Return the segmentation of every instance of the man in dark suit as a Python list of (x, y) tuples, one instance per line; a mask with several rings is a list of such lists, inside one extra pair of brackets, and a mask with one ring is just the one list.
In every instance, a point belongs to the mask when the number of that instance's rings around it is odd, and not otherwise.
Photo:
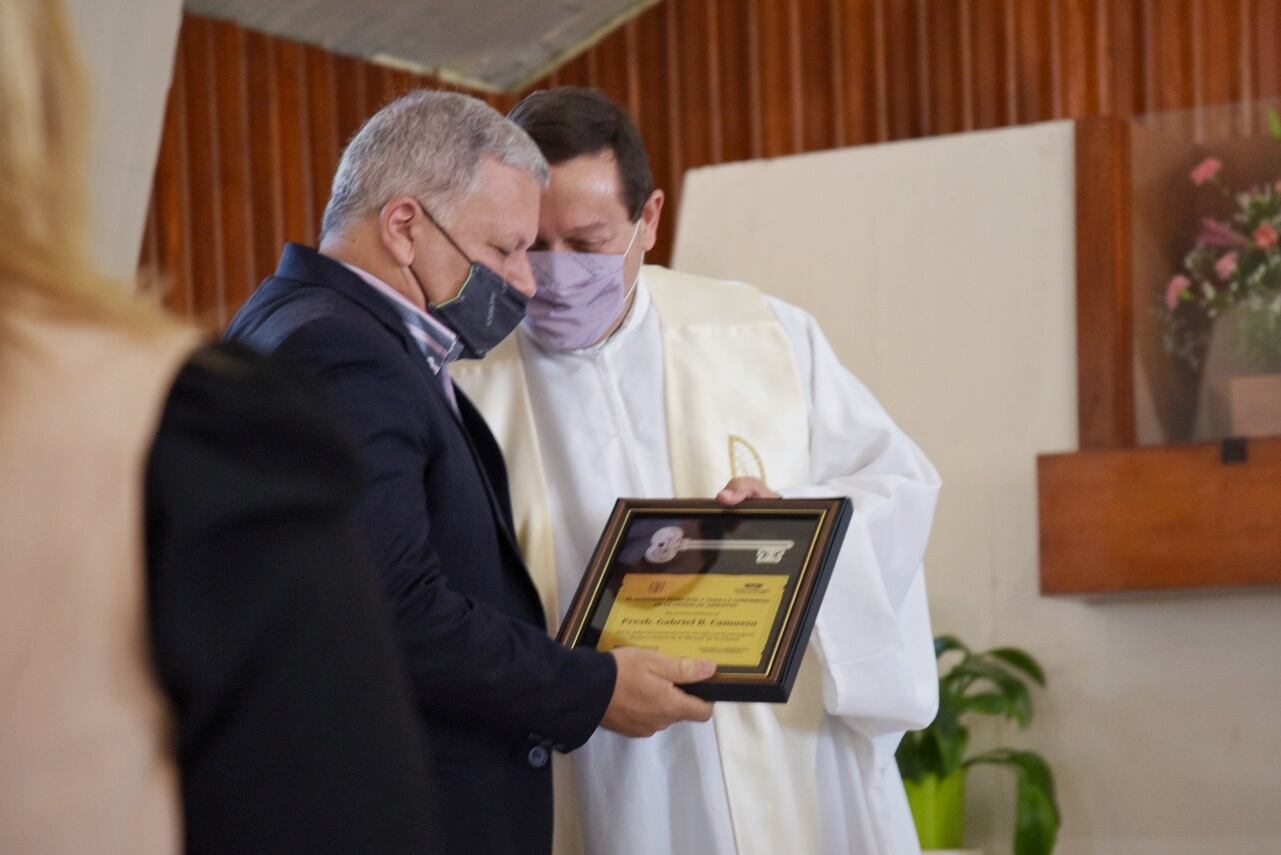
[(708, 720), (711, 707), (675, 686), (710, 676), (713, 665), (634, 649), (606, 652), (564, 649), (548, 637), (540, 602), (514, 540), (504, 463), (495, 440), (469, 401), (450, 382), (447, 364), (459, 355), (478, 357), (513, 330), (535, 285), (524, 253), (537, 234), (539, 196), (548, 179), (546, 161), (524, 133), (480, 101), (455, 94), (419, 91), (391, 103), (369, 121), (345, 150), (325, 215), (320, 251), (287, 245), (276, 275), (266, 280), (235, 318), (227, 335), (309, 366), (358, 442), (367, 473), (358, 513), (394, 616), (420, 713), (449, 853), (546, 853), (550, 850), (552, 820), (549, 751), (573, 751), (600, 725), (628, 735), (646, 736), (678, 720)]

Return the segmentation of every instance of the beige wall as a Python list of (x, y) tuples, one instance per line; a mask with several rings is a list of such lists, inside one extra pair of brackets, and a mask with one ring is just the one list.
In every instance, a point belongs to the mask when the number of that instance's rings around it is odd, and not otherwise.
[(94, 86), (93, 142), (90, 179), (93, 220), (92, 249), (98, 262), (110, 274), (128, 278), (136, 272), (180, 24), (182, 0), (67, 0), (67, 6), (78, 36), (82, 56)]
[[(992, 724), (979, 723), (980, 743), (1002, 737), (1044, 752), (1055, 767), (1065, 822), (1060, 855), (1270, 855), (1281, 852), (1281, 595), (1276, 592), (1099, 602), (1038, 596), (1035, 456), (1076, 447), (1072, 125), (1053, 124), (701, 169), (688, 176), (674, 256), (679, 268), (752, 282), (815, 313), (846, 364), (865, 381), (936, 462), (946, 482), (927, 564), (936, 632), (955, 632), (976, 645), (1018, 644), (1034, 652), (1047, 667), (1051, 686), (1037, 697), (1037, 719), (1029, 733), (997, 734)], [(1001, 771), (978, 770), (972, 778), (971, 829), (990, 855), (1008, 852), (1013, 791)]]

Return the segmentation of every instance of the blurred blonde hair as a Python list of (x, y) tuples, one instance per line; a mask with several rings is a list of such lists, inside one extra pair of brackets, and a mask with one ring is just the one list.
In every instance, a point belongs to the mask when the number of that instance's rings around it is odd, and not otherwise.
[(96, 271), (87, 254), (86, 158), (89, 105), (87, 86), (61, 0), (0, 0), (0, 295), (0, 345), (12, 345), (10, 320), (17, 308), (145, 329), (159, 323), (161, 312), (134, 298), (130, 285), (111, 281)]

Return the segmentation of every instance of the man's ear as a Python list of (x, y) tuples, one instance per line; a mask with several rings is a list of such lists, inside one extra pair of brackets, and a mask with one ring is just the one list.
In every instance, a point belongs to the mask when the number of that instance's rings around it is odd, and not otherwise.
[(388, 201), (381, 210), (379, 217), (379, 236), (386, 250), (400, 267), (409, 267), (415, 259), (414, 240), (415, 230), (421, 226), (421, 217), (418, 204), (411, 196), (399, 196)]
[(665, 195), (661, 189), (655, 189), (646, 202), (641, 212), (642, 228), (641, 242), (643, 250), (647, 252), (653, 248), (656, 242)]

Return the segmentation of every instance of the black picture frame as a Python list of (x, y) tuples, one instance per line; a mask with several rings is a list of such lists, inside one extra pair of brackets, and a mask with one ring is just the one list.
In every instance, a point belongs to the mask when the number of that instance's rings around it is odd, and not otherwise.
[(768, 632), (755, 664), (722, 665), (710, 680), (681, 687), (692, 694), (713, 701), (785, 703), (789, 697), (852, 514), (852, 504), (847, 498), (750, 500), (731, 507), (709, 500), (648, 500), (624, 498), (617, 501), (559, 631), (557, 640), (570, 647), (598, 647), (624, 579), (630, 574), (679, 574), (676, 578), (689, 579), (691, 574), (774, 576), (783, 584)]

